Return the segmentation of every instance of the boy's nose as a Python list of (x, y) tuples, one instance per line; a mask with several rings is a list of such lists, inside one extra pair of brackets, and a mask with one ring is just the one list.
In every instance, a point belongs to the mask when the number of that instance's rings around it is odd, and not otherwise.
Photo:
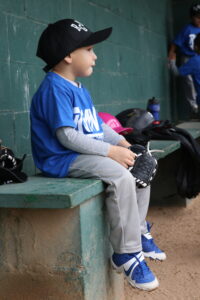
[(97, 59), (97, 55), (93, 52), (94, 58), (95, 61)]

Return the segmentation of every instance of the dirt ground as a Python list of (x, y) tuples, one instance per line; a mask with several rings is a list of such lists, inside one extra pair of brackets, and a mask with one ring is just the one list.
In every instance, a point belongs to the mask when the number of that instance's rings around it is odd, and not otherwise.
[(168, 258), (163, 262), (147, 260), (149, 266), (159, 280), (160, 286), (156, 290), (149, 292), (141, 291), (132, 287), (125, 281), (126, 300), (138, 300), (142, 299), (155, 300), (200, 300), (200, 195), (195, 198), (189, 206), (185, 207), (150, 207), (147, 220), (154, 223), (151, 232), (158, 246), (166, 252)]

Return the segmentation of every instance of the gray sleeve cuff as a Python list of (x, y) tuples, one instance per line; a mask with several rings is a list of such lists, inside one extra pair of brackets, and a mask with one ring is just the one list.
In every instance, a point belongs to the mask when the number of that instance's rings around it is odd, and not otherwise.
[(104, 141), (113, 145), (118, 145), (120, 141), (126, 139), (121, 135), (120, 135), (116, 132), (109, 126), (107, 124), (103, 123), (102, 126), (104, 133)]

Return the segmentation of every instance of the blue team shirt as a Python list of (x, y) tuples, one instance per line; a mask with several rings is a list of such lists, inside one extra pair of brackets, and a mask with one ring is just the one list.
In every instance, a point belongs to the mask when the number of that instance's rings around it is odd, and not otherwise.
[(180, 75), (184, 76), (191, 75), (193, 79), (195, 88), (197, 93), (197, 102), (199, 106), (200, 104), (200, 55), (197, 55), (196, 53), (196, 55), (190, 58), (187, 62), (188, 63), (183, 64), (178, 70), (179, 70)]
[(35, 164), (45, 175), (52, 177), (66, 177), (70, 165), (76, 158), (80, 154), (62, 146), (56, 137), (56, 130), (61, 127), (66, 126), (72, 127), (81, 132), (93, 138), (99, 139), (103, 140), (102, 120), (98, 116), (94, 107), (93, 102), (89, 93), (83, 86), (79, 87), (75, 86), (71, 83), (55, 73), (49, 72), (44, 79), (35, 95), (33, 97), (30, 110), (31, 126), (31, 132), (32, 152)]
[(175, 38), (173, 41), (173, 43), (179, 47), (182, 54), (186, 55), (187, 56), (192, 56), (195, 54), (194, 49), (194, 40), (197, 34), (200, 33), (200, 28), (193, 25), (193, 24), (189, 24), (185, 26)]

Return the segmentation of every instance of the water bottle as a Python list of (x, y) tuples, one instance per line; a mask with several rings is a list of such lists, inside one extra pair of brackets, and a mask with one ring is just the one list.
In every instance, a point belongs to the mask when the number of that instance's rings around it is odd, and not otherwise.
[(147, 109), (154, 117), (155, 121), (161, 120), (160, 119), (159, 113), (160, 111), (160, 105), (159, 100), (154, 97), (148, 100)]

